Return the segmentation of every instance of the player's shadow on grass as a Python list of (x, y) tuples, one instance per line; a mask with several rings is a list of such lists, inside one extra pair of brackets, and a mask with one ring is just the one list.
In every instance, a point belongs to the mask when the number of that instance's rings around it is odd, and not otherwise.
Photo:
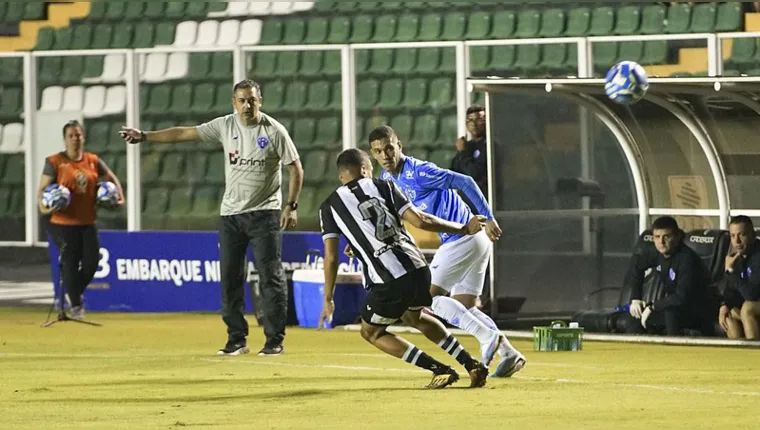
[[(239, 378), (235, 377), (203, 379), (159, 378), (146, 378), (124, 379), (85, 383), (78, 383), (78, 387), (99, 387), (128, 386), (194, 386), (212, 384), (227, 384), (231, 383), (240, 384), (253, 384), (250, 386), (263, 386), (277, 385), (285, 383), (290, 384), (304, 384), (313, 383), (318, 384), (322, 383), (326, 380), (334, 380), (336, 375), (302, 377), (286, 376), (273, 376), (275, 375), (252, 378)], [(397, 381), (401, 384), (409, 379), (403, 376), (390, 377), (386, 376), (365, 376), (361, 377), (355, 377), (350, 380), (354, 381), (358, 380), (369, 381)], [(68, 384), (60, 384), (59, 387), (68, 387)]]

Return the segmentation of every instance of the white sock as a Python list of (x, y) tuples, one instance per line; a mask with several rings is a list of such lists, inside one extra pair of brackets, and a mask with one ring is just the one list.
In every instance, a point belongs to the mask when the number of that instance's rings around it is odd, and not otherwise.
[(432, 307), (433, 312), (451, 324), (466, 331), (478, 339), (481, 344), (488, 342), (493, 337), (493, 331), (465, 308), (460, 302), (445, 296), (437, 296), (433, 298)]
[[(493, 330), (499, 330), (495, 323), (491, 318), (476, 307), (472, 307), (469, 311), (482, 322), (488, 327)], [(503, 357), (507, 357), (517, 353), (517, 351), (514, 347), (508, 340), (504, 335), (503, 341), (498, 350), (499, 355)]]

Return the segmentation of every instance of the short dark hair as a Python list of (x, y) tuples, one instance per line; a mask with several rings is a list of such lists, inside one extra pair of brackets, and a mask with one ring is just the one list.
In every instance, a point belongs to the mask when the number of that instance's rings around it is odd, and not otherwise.
[(663, 216), (656, 219), (652, 224), (652, 230), (659, 229), (661, 230), (668, 229), (679, 233), (680, 229), (676, 220), (676, 219), (670, 216)]
[(482, 105), (476, 104), (472, 104), (466, 111), (466, 115), (469, 115), (473, 113), (477, 113), (483, 111), (485, 111), (485, 107)]
[(65, 138), (66, 134), (66, 133), (69, 128), (75, 127), (79, 127), (83, 129), (83, 126), (76, 120), (72, 120), (68, 122), (63, 126), (63, 128), (62, 133)]
[(368, 139), (368, 143), (370, 144), (374, 141), (387, 139), (391, 139), (393, 137), (398, 137), (397, 133), (390, 126), (386, 125), (382, 125), (377, 127), (370, 132)]
[(339, 170), (341, 169), (360, 168), (364, 163), (366, 161), (370, 159), (368, 154), (362, 150), (355, 148), (350, 148), (352, 149), (347, 149), (340, 153), (337, 158), (337, 166)]
[(753, 231), (754, 233), (754, 225), (752, 221), (748, 216), (744, 215), (738, 215), (733, 217), (732, 217), (730, 221), (730, 224), (743, 224), (747, 226), (749, 230)]
[(261, 95), (261, 89), (259, 84), (255, 81), (251, 79), (244, 79), (234, 85), (233, 90), (233, 95), (240, 89), (255, 89), (260, 97)]

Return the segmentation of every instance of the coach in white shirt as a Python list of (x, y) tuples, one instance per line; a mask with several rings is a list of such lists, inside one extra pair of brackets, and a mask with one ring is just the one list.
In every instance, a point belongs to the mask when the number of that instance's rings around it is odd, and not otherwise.
[[(227, 345), (218, 351), (218, 355), (237, 355), (250, 352), (247, 344), (248, 324), (244, 316), (245, 255), (248, 244), (252, 244), (257, 267), (260, 272), (264, 330), (267, 340), (259, 355), (278, 355), (282, 353), (287, 315), (287, 287), (281, 264), (281, 230), (295, 227), (297, 222), (297, 200), (302, 187), (303, 169), (293, 142), (283, 125), (261, 111), (262, 97), (260, 87), (255, 81), (247, 79), (234, 85), (232, 102), (236, 112), (210, 121), (196, 127), (176, 127), (158, 131), (145, 131), (124, 127), (120, 133), (127, 143), (151, 142), (170, 143), (193, 141), (220, 142), (225, 152), (225, 192), (222, 200), (219, 232), (223, 317), (228, 333)], [(289, 202), (282, 209), (281, 188), (281, 167), (283, 163), (290, 167)]]

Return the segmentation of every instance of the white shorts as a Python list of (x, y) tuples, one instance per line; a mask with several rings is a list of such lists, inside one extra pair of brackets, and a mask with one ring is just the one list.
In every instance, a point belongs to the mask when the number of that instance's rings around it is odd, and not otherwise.
[(492, 243), (483, 230), (476, 235), (463, 237), (456, 241), (443, 244), (437, 251), (430, 266), (432, 284), (438, 286), (454, 295), (481, 295), (483, 290), (486, 272), (492, 250)]

